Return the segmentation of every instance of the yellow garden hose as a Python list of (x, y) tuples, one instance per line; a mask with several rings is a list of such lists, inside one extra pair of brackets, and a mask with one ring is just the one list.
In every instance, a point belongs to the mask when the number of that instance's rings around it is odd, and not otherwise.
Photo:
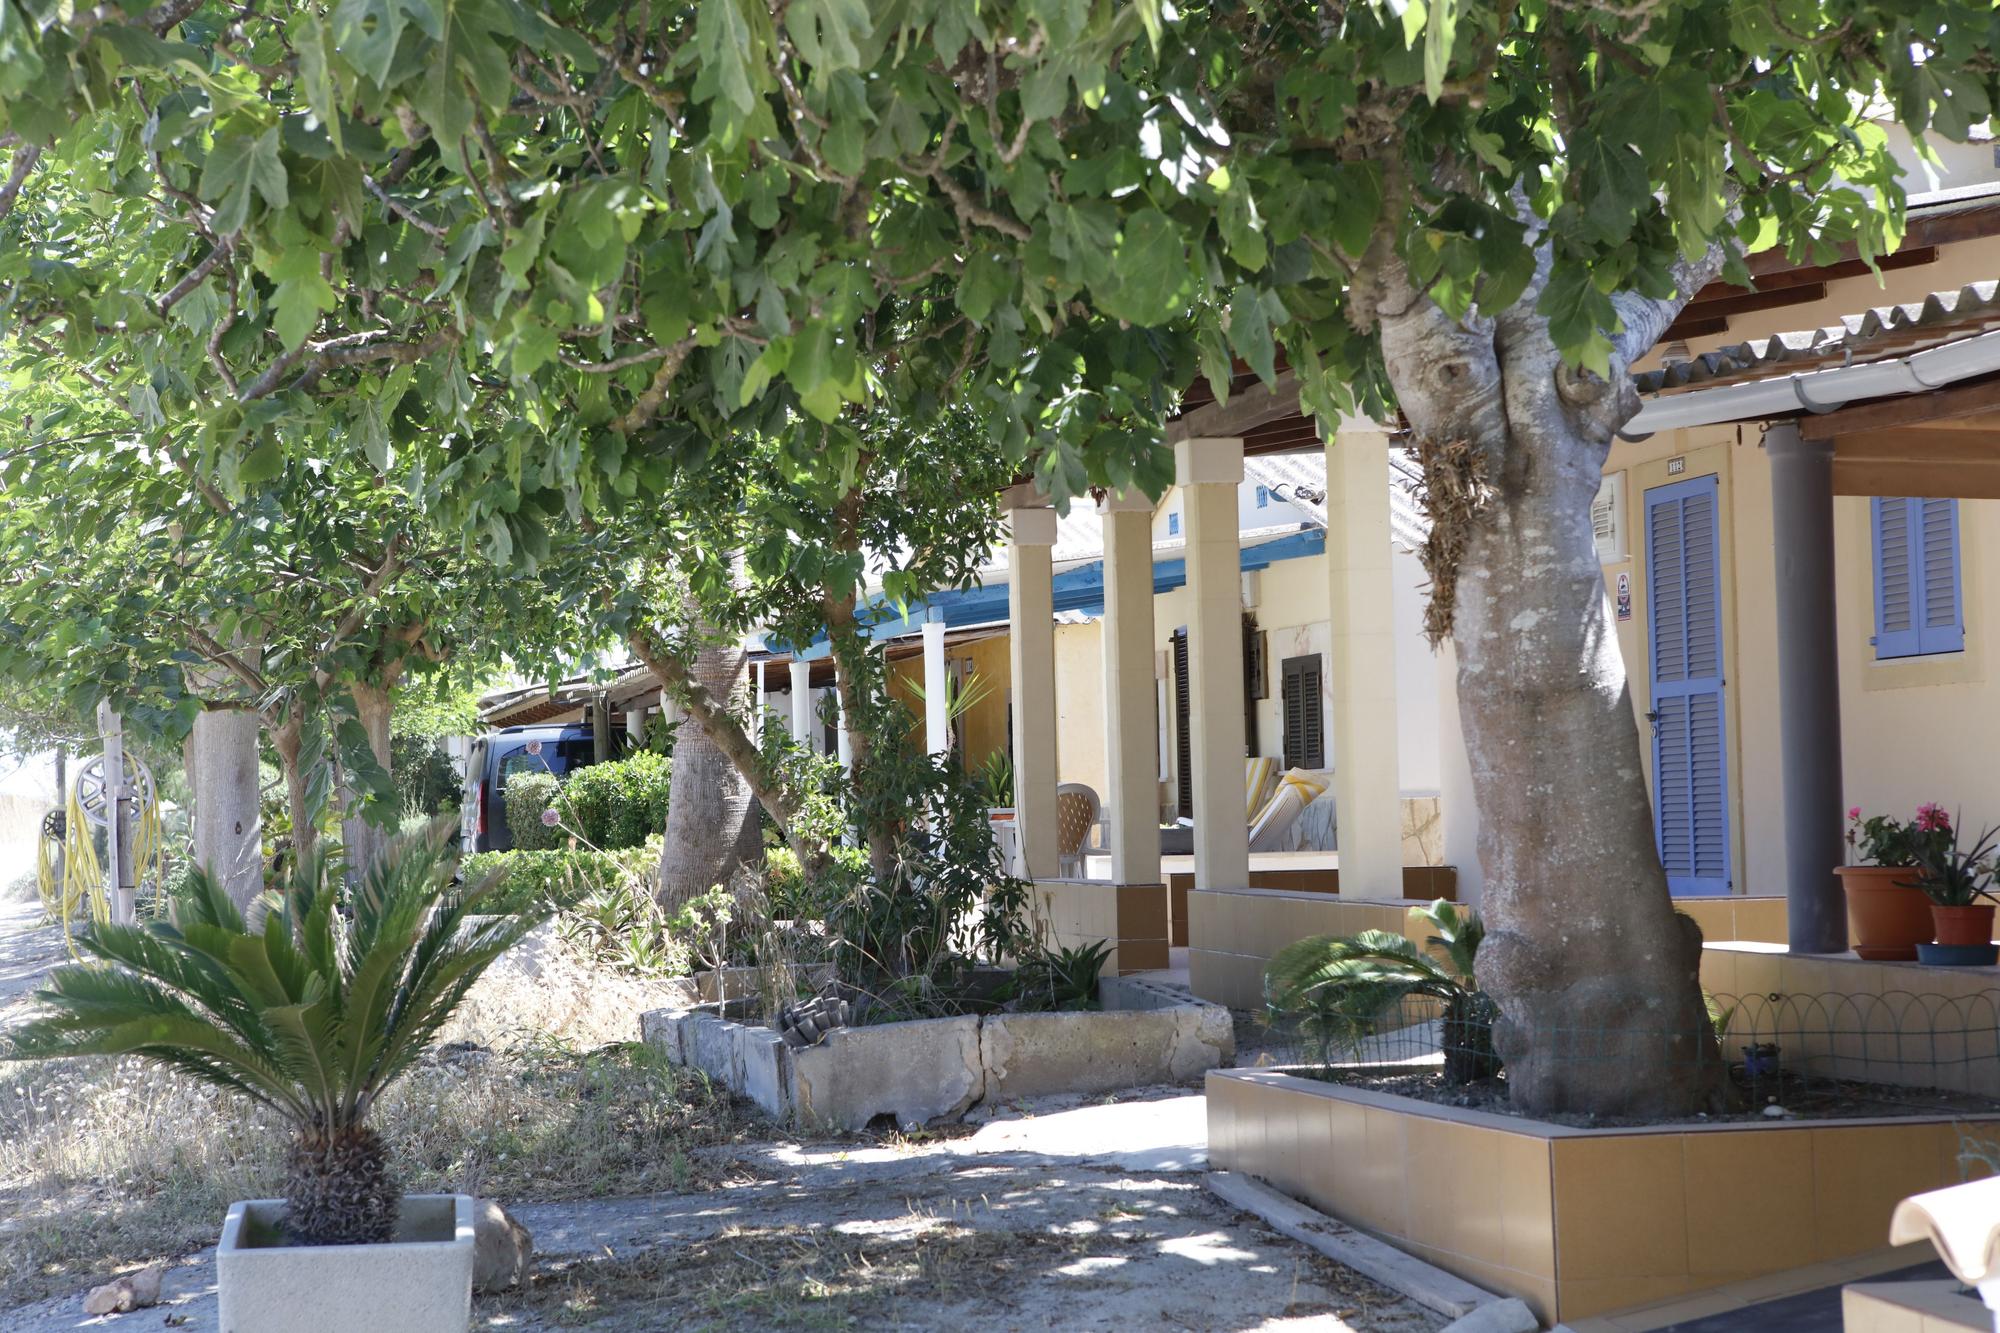
[[(73, 925), (87, 901), (90, 918), (101, 923), (110, 920), (111, 905), (93, 830), (83, 811), (77, 787), (71, 787), (66, 812), (66, 833), (60, 890), (56, 891), (46, 838), (38, 849), (44, 907), (60, 921), (71, 956), (78, 954), (73, 935)], [(161, 812), (157, 797), (139, 801), (132, 841), (135, 887), (150, 871), (157, 891), (165, 884), (165, 842)]]

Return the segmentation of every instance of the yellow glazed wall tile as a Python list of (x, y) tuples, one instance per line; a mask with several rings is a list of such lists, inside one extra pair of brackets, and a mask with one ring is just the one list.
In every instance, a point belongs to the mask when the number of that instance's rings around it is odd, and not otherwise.
[(1561, 1316), (1566, 1320), (1606, 1314), (1667, 1300), (1695, 1289), (1695, 1280), (1685, 1275), (1667, 1276), (1579, 1279), (1564, 1279), (1557, 1283)]
[(1447, 1121), (1413, 1116), (1407, 1120), (1407, 1179), (1409, 1234), (1411, 1240), (1496, 1265), (1504, 1263), (1504, 1238), (1499, 1225), (1503, 1191), (1492, 1161), (1496, 1132)]
[(1336, 1099), (1327, 1099), (1326, 1150), (1308, 1165), (1310, 1198), (1321, 1210), (1354, 1224), (1367, 1225), (1355, 1203), (1358, 1193), (1367, 1186), (1355, 1169), (1367, 1154), (1366, 1122), (1363, 1107)]
[[(1566, 1289), (1571, 1279), (1594, 1281), (1646, 1277), (1685, 1276), (1688, 1270), (1688, 1218), (1680, 1134), (1655, 1134), (1553, 1139), (1555, 1212), (1558, 1243), (1558, 1277)], [(1683, 1288), (1673, 1288), (1650, 1300), (1676, 1294)], [(1633, 1304), (1648, 1298), (1636, 1297), (1621, 1304)], [(1591, 1312), (1618, 1307), (1602, 1304)]]
[(1407, 1152), (1406, 1127), (1412, 1118), (1371, 1107), (1363, 1107), (1365, 1151), (1361, 1160), (1353, 1164), (1357, 1185), (1357, 1207), (1362, 1213), (1358, 1224), (1390, 1235), (1406, 1237), (1409, 1233), (1408, 1193), (1405, 1170)]
[(1813, 1129), (1815, 1236), (1815, 1254), (1819, 1260), (1834, 1260), (1877, 1249), (1887, 1243), (1889, 1218), (1897, 1202), (1906, 1196), (1937, 1187), (1942, 1181), (1935, 1126), (1927, 1124)]
[(1557, 1272), (1550, 1142), (1538, 1136), (1496, 1134), (1495, 1173), (1501, 1181), (1500, 1219), (1505, 1231), (1504, 1260), (1507, 1266), (1553, 1280)]
[(1688, 1250), (1690, 1271), (1698, 1276), (1779, 1271), (1813, 1263), (1813, 1145), (1810, 1131), (1766, 1131), (1735, 1133), (1710, 1132), (1682, 1136), (1688, 1212)]

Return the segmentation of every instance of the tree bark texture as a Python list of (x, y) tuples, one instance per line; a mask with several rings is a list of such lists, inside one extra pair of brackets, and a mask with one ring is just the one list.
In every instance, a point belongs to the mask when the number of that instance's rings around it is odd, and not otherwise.
[(295, 867), (317, 851), (318, 830), (309, 810), (309, 779), (302, 762), (303, 737), (301, 719), (293, 716), (267, 726), (271, 741), (278, 758), (286, 790), (288, 813), (291, 825), (291, 859)]
[[(836, 689), (849, 737), (852, 787), (857, 791), (866, 791), (875, 757), (875, 744), (866, 721), (871, 712), (858, 697), (859, 683), (866, 676), (860, 657), (868, 650), (856, 626), (856, 597), (851, 587), (842, 593), (825, 597), (825, 618), (831, 652), (836, 662)], [(861, 808), (868, 814), (861, 834), (869, 855), (871, 871), (877, 884), (888, 884), (894, 865), (894, 835), (880, 801), (862, 801)]]
[(222, 884), (239, 909), (246, 908), (263, 888), (263, 874), (259, 748), (261, 727), (259, 716), (248, 708), (210, 708), (197, 715), (185, 747), (185, 761), (193, 794), (192, 835), (194, 861), (213, 879)]
[[(739, 642), (719, 642), (706, 624), (698, 624), (697, 637), (701, 645), (690, 665), (689, 716), (677, 733), (672, 764), (669, 805), (660, 863), (658, 892), (661, 905), (670, 911), (712, 888), (726, 884), (741, 866), (760, 860), (758, 798), (731, 750), (749, 745), (731, 708), (746, 678), (746, 654)], [(699, 609), (689, 600), (688, 613), (699, 622)], [(662, 674), (662, 684), (672, 689), (672, 681)], [(761, 762), (752, 761), (751, 771), (761, 770)]]
[[(1627, 327), (1608, 382), (1565, 369), (1535, 305), (1547, 277), (1546, 251), (1542, 276), (1515, 306), (1495, 317), (1453, 321), (1426, 298), (1393, 281), (1378, 313), (1389, 376), (1419, 442), (1473, 444), (1490, 490), (1484, 509), (1463, 533), (1452, 635), (1457, 654), (1459, 705), (1479, 815), (1485, 937), (1476, 978), (1502, 1011), (1495, 1033), (1515, 1106), (1530, 1113), (1573, 1112), (1645, 1117), (1681, 1115), (1720, 1105), (1724, 1072), (1698, 980), (1701, 936), (1692, 920), (1675, 912), (1658, 855), (1636, 723), (1588, 517), (1612, 435), (1638, 406), (1627, 371), (1683, 302), (1619, 301)], [(1682, 274), (1683, 291), (1697, 290), (1712, 267)]]
[[(386, 850), (394, 832), (393, 828), (384, 828), (365, 817), (363, 795), (343, 781), (342, 795), (343, 807), (342, 834), (343, 846), (350, 878), (357, 878), (368, 871)], [(393, 683), (356, 682), (350, 690), (357, 716), (367, 734), (370, 750), (385, 772), (391, 770), (391, 727), (393, 716)]]

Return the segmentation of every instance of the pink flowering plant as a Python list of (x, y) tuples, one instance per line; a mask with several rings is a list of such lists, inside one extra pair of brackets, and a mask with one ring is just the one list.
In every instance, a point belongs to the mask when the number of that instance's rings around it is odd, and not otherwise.
[(1929, 858), (1950, 854), (1957, 840), (1951, 817), (1938, 803), (1924, 803), (1913, 820), (1903, 822), (1880, 814), (1863, 818), (1860, 806), (1849, 808), (1846, 841), (1855, 852), (1856, 864), (1895, 867), (1924, 865)]

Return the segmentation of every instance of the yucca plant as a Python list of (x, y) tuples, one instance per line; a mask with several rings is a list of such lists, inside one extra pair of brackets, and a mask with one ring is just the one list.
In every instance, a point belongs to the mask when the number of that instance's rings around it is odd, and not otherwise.
[(1431, 929), (1423, 948), (1404, 935), (1374, 929), (1349, 936), (1323, 936), (1297, 941), (1274, 957), (1266, 969), (1267, 1005), (1274, 1020), (1293, 1025), (1319, 1045), (1322, 1059), (1330, 1064), (1335, 1052), (1356, 1053), (1412, 995), (1441, 1001), (1441, 1035), (1446, 1083), (1460, 1084), (1497, 1073), (1501, 1063), (1493, 1049), (1491, 1029), (1496, 1009), (1474, 981), (1474, 965), (1485, 927), (1477, 913), (1442, 899), (1409, 912)]
[(494, 881), (455, 891), (445, 820), (426, 831), (397, 839), (351, 891), (318, 855), (305, 861), (282, 890), (261, 896), (262, 920), (253, 930), (219, 883), (197, 869), (175, 893), (165, 918), (133, 927), (97, 923), (81, 943), (96, 960), (58, 968), (37, 996), (41, 1010), (14, 1031), (1, 1055), (10, 1060), (137, 1055), (242, 1095), (287, 1119), (295, 1135), (286, 1164), (287, 1231), (295, 1245), (338, 1245), (386, 1241), (394, 1230), (400, 1198), (382, 1141), (366, 1122), (381, 1094), (416, 1061), (486, 968), (540, 921), (539, 914), (477, 915)]

